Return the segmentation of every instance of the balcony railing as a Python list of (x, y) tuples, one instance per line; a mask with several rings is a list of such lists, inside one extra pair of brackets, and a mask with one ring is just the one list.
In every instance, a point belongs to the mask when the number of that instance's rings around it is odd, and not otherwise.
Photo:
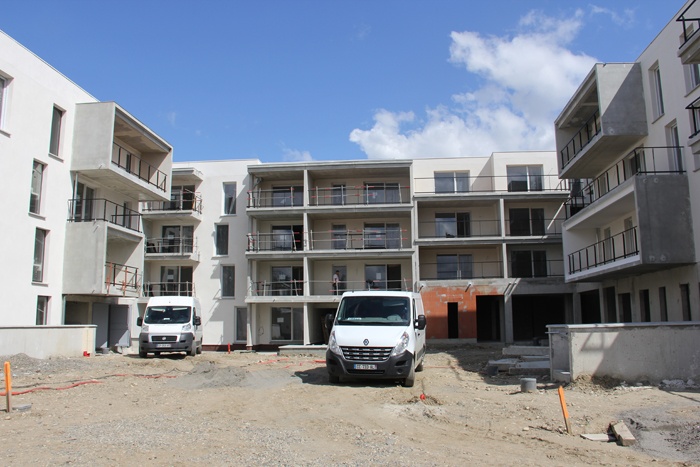
[(167, 174), (150, 165), (137, 156), (115, 143), (113, 143), (112, 162), (115, 165), (142, 180), (154, 186), (162, 191), (166, 191), (167, 181)]
[(109, 294), (113, 288), (124, 295), (126, 291), (139, 292), (140, 288), (140, 280), (138, 268), (121, 264), (111, 262), (107, 262), (105, 265), (105, 285)]
[(581, 128), (560, 152), (561, 162), (561, 166), (562, 168), (567, 166), (595, 136), (599, 134), (601, 130), (601, 123), (599, 110), (596, 111), (584, 124)]
[(69, 200), (68, 213), (68, 222), (80, 222), (105, 221), (137, 232), (141, 232), (141, 215), (139, 212), (105, 199), (97, 198), (90, 198), (86, 199), (73, 199)]
[(202, 198), (200, 193), (196, 192), (190, 192), (186, 191), (186, 192), (171, 197), (171, 201), (146, 201), (141, 203), (142, 212), (170, 212), (193, 211), (201, 214), (202, 210)]
[[(497, 219), (487, 219), (473, 220), (466, 222), (450, 222), (446, 220), (436, 219), (436, 220), (419, 222), (419, 239), (464, 239), (484, 237), (497, 237), (501, 235), (500, 230), (501, 221)], [(532, 236), (561, 235), (563, 219), (549, 219), (538, 217), (530, 217), (532, 218), (512, 219), (504, 221), (506, 228), (506, 236)]]
[(594, 243), (586, 247), (568, 255), (568, 266), (569, 274), (573, 274), (640, 254), (639, 253), (637, 234), (637, 226), (631, 228), (605, 239)]
[(580, 210), (593, 203), (622, 184), (622, 183), (638, 174), (655, 174), (684, 173), (682, 152), (683, 148), (675, 146), (665, 147), (645, 147), (635, 148), (624, 158), (603, 174), (589, 183), (565, 202), (567, 218), (572, 216)]
[(509, 262), (510, 272), (511, 277), (518, 278), (535, 278), (558, 277), (564, 277), (564, 261), (560, 259), (556, 260), (538, 260), (534, 259), (530, 262), (524, 261), (513, 261)]
[(310, 206), (332, 206), (394, 204), (410, 204), (411, 198), (410, 187), (398, 184), (381, 184), (373, 185), (369, 184), (360, 186), (322, 187), (315, 187), (309, 191), (309, 202)]
[(149, 297), (158, 296), (194, 296), (195, 292), (195, 288), (193, 282), (147, 282), (143, 284), (143, 296)]
[[(677, 21), (682, 23), (683, 31), (683, 42), (680, 47), (682, 48), (700, 29), (700, 18), (694, 17), (686, 17), (686, 15), (693, 6), (695, 4), (695, 0), (694, 0), (684, 9), (676, 20)], [(689, 23), (691, 27), (687, 27)]]
[(253, 233), (247, 234), (247, 252), (253, 252), (268, 251), (289, 252), (304, 251), (302, 239), (303, 232), (290, 232), (288, 233)]
[(501, 193), (505, 192), (516, 193), (569, 192), (569, 180), (560, 180), (557, 175), (538, 175), (532, 174), (517, 176), (478, 176), (474, 177), (464, 176), (461, 180), (462, 189), (444, 190), (436, 188), (436, 177), (417, 177), (415, 180), (414, 195), (435, 195), (443, 197), (467, 196), (471, 193)]
[(304, 296), (304, 285), (309, 285), (311, 295), (340, 295), (346, 291), (359, 290), (385, 290), (408, 291), (412, 291), (412, 281), (409, 277), (395, 280), (375, 281), (366, 280), (362, 281), (341, 281), (336, 289), (330, 281), (304, 281), (300, 280), (280, 281), (262, 281), (252, 282), (249, 291), (249, 295), (254, 296), (267, 296), (274, 297), (278, 296), (299, 297)]
[(492, 278), (503, 278), (503, 261), (475, 261), (467, 263), (457, 261), (451, 262), (420, 262), (421, 277), (420, 280), (454, 280), (469, 279)]
[(195, 239), (188, 237), (175, 237), (173, 238), (148, 238), (146, 242), (145, 249), (145, 254), (164, 254), (177, 255), (190, 254), (194, 252), (196, 248), (196, 244)]
[(310, 231), (309, 235), (312, 250), (354, 250), (377, 249), (401, 249), (410, 248), (410, 239), (408, 236), (408, 231), (404, 229), (398, 230), (388, 230), (366, 228), (368, 229), (340, 231)]

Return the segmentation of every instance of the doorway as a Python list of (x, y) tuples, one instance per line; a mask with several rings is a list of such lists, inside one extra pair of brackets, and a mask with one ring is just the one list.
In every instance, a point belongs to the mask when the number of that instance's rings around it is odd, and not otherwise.
[(459, 338), (459, 325), (458, 302), (448, 302), (447, 306), (447, 310), (448, 336), (449, 339), (455, 339)]
[(588, 324), (601, 323), (600, 302), (598, 290), (594, 290), (590, 291), (580, 293), (581, 311), (581, 320), (582, 324)]
[(501, 342), (501, 327), (500, 310), (501, 296), (491, 296), (485, 295), (476, 297), (476, 304), (477, 310), (476, 314), (477, 320), (477, 342)]

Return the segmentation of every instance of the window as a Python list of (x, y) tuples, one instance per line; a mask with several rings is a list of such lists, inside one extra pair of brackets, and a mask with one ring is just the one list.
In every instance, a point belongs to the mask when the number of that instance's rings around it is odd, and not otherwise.
[(543, 191), (543, 167), (539, 165), (537, 166), (507, 166), (507, 178), (508, 190), (509, 192), (532, 191)]
[(545, 228), (544, 209), (540, 208), (513, 208), (509, 210), (509, 224), (511, 236), (540, 236), (545, 235)]
[(303, 268), (300, 266), (277, 266), (271, 268), (272, 288), (272, 295), (291, 296), (289, 295), (299, 296), (303, 295)]
[(373, 249), (397, 249), (401, 247), (401, 232), (399, 224), (367, 223), (364, 227), (364, 248)]
[(469, 192), (469, 172), (434, 172), (435, 193), (465, 193)]
[(7, 86), (10, 80), (0, 75), (0, 129), (2, 129), (6, 126), (4, 125), (5, 121), (5, 104), (7, 100), (6, 95)]
[(160, 284), (148, 284), (151, 295), (159, 296), (164, 295), (189, 296), (193, 296), (193, 268), (190, 266), (161, 266), (161, 280)]
[(216, 228), (215, 249), (215, 255), (220, 256), (224, 256), (229, 254), (229, 224), (219, 224), (214, 228)]
[(626, 257), (637, 253), (636, 231), (633, 226), (633, 222), (631, 217), (629, 218), (625, 218), (623, 222), (624, 226), (623, 243), (624, 252), (623, 253), (624, 257)]
[(279, 186), (273, 187), (272, 196), (273, 196), (272, 203), (273, 207), (301, 207), (303, 204), (303, 186)]
[(332, 205), (346, 205), (346, 184), (335, 184), (332, 188)]
[(365, 265), (365, 282), (368, 290), (402, 290), (401, 265), (383, 265)]
[(93, 219), (93, 202), (95, 198), (95, 193), (94, 189), (79, 182), (78, 181), (76, 189), (72, 212), (72, 220), (76, 222), (89, 221)]
[(231, 215), (236, 214), (236, 206), (237, 186), (235, 181), (231, 183), (223, 183), (224, 197), (224, 215)]
[(435, 213), (435, 229), (436, 237), (441, 238), (470, 237), (470, 214), (467, 212), (463, 212), (459, 213)]
[(235, 332), (235, 341), (247, 341), (247, 308), (243, 307), (236, 307), (235, 312), (236, 315), (235, 318), (236, 327)]
[(272, 340), (292, 340), (299, 341), (303, 340), (303, 308), (277, 307), (272, 307), (271, 312), (272, 323), (271, 328), (271, 336)]
[(650, 69), (650, 80), (653, 117), (654, 120), (658, 118), (664, 114), (664, 107), (662, 89), (661, 77), (659, 65), (657, 64)]
[(37, 296), (36, 319), (36, 325), (47, 325), (47, 316), (49, 297), (45, 296)]
[[(194, 185), (190, 185), (186, 186), (171, 186), (171, 201), (165, 204), (165, 210), (195, 210), (194, 200), (195, 202), (195, 189)], [(233, 201), (234, 205), (233, 210), (235, 215), (235, 185), (234, 183), (233, 192)]]
[(684, 70), (686, 86), (686, 92), (689, 93), (690, 92), (700, 85), (700, 65), (695, 63), (696, 64), (689, 64), (684, 66)]
[(157, 253), (166, 253), (185, 254), (193, 252), (193, 226), (162, 226), (162, 235), (160, 251), (152, 245), (149, 245), (149, 249), (153, 248)]
[(271, 249), (273, 250), (288, 251), (303, 251), (303, 225), (285, 225), (283, 226), (272, 226), (272, 242)]
[(666, 287), (659, 287), (659, 299), (660, 317), (660, 321), (668, 321), (667, 299), (666, 298)]
[(55, 156), (59, 156), (60, 145), (61, 127), (61, 123), (64, 112), (54, 106), (53, 110), (50, 140), (49, 154)]
[(41, 206), (41, 201), (43, 180), (43, 176), (46, 166), (40, 162), (34, 161), (33, 166), (31, 188), (29, 211), (34, 214), (40, 214)]
[(684, 167), (682, 155), (682, 150), (676, 120), (672, 124), (666, 127), (666, 135), (668, 148), (669, 166), (668, 171), (673, 171), (680, 172), (684, 170)]
[(37, 227), (35, 235), (34, 260), (32, 282), (43, 282), (44, 276), (44, 263), (46, 240), (48, 233), (46, 230), (38, 229)]
[(680, 284), (680, 293), (681, 303), (682, 321), (691, 321), (690, 298), (690, 291), (689, 284)]
[(511, 269), (512, 277), (524, 278), (537, 277), (547, 277), (547, 266), (546, 251), (511, 251)]
[(450, 279), (468, 279), (473, 277), (473, 259), (471, 254), (467, 254), (465, 255), (437, 255), (437, 279), (447, 280)]
[(396, 204), (401, 202), (400, 197), (399, 183), (369, 182), (364, 182), (364, 192), (365, 204)]
[(235, 266), (221, 266), (221, 297), (235, 297)]
[(345, 249), (349, 247), (348, 236), (346, 228), (346, 225), (334, 224), (332, 226), (332, 249)]
[(644, 289), (639, 291), (640, 308), (641, 320), (643, 322), (650, 322), (651, 320), (650, 302), (649, 291), (648, 289)]

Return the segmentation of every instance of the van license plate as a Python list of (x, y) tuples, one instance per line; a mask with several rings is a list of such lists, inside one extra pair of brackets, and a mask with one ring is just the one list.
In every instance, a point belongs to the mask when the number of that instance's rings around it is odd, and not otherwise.
[(375, 370), (377, 369), (377, 365), (375, 364), (354, 364), (354, 369), (357, 370)]
[(159, 348), (170, 348), (171, 346), (171, 344), (169, 344), (165, 343), (167, 344), (160, 343), (162, 344), (157, 344), (156, 347)]

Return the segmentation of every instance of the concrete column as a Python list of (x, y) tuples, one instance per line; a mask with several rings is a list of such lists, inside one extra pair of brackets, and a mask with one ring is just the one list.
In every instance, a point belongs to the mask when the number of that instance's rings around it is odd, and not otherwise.
[(504, 336), (506, 344), (511, 344), (514, 342), (513, 319), (513, 311), (512, 306), (511, 295), (504, 295), (504, 327), (505, 331)]
[(247, 350), (252, 350), (257, 343), (258, 338), (257, 333), (256, 304), (248, 304), (247, 323), (246, 322), (247, 329), (247, 339), (246, 346)]

